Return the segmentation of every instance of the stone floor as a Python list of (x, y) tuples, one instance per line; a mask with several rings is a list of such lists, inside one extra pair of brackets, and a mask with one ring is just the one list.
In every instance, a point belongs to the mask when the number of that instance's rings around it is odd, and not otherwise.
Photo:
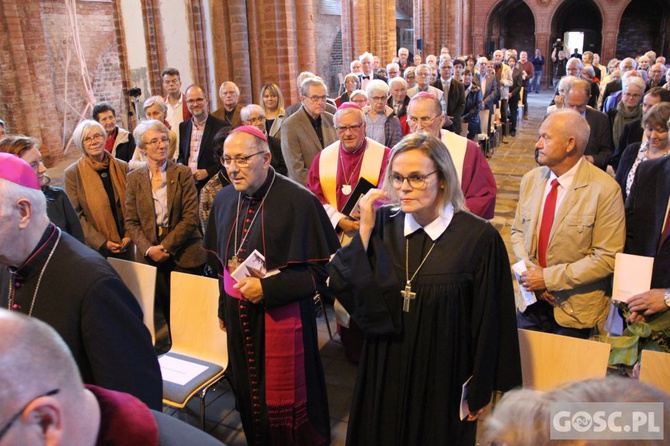
[[(495, 216), (492, 222), (502, 235), (510, 253), (509, 242), (510, 229), (514, 216), (520, 179), (529, 170), (535, 166), (534, 157), (534, 146), (537, 139), (538, 129), (545, 114), (546, 108), (551, 99), (551, 93), (529, 94), (529, 119), (520, 121), (515, 138), (506, 138), (507, 143), (499, 145), (489, 162), (497, 181), (498, 191)], [(335, 340), (330, 340), (324, 318), (320, 316), (318, 325), (319, 343), (327, 384), (332, 433), (332, 446), (344, 445), (351, 399), (356, 373), (356, 367), (345, 360), (342, 347), (335, 334)], [(231, 446), (245, 445), (246, 441), (239, 415), (235, 408), (234, 397), (227, 383), (224, 383), (206, 396), (206, 431)], [(195, 426), (199, 426), (199, 401), (195, 398), (184, 410), (178, 411), (166, 408), (165, 411)], [(62, 184), (63, 169), (78, 156), (73, 148), (66, 161), (48, 171), (57, 186)], [(332, 308), (328, 308), (330, 326), (334, 328)]]

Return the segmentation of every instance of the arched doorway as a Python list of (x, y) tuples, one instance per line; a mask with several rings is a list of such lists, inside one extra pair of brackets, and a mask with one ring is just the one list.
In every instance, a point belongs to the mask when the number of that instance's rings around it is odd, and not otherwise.
[[(602, 40), (602, 30), (603, 22), (601, 12), (596, 4), (591, 0), (567, 0), (556, 11), (552, 18), (551, 29), (552, 36), (550, 42), (553, 44), (559, 37), (565, 43), (565, 34), (569, 32), (578, 32), (583, 33), (583, 44), (579, 52), (590, 51), (597, 53), (601, 52)], [(569, 48), (566, 54), (571, 54), (575, 48)]]
[(527, 51), (533, 53), (535, 46), (535, 20), (532, 12), (528, 5), (522, 0), (503, 0), (491, 11), (490, 16), (487, 37), (486, 53), (490, 55), (495, 48), (513, 48), (519, 51)]
[(670, 7), (670, 2), (655, 0), (632, 0), (623, 13), (619, 26), (616, 53), (617, 58), (628, 57), (644, 53), (649, 50), (653, 50), (659, 55), (664, 55), (669, 48), (668, 35), (669, 27), (668, 18), (668, 11)]

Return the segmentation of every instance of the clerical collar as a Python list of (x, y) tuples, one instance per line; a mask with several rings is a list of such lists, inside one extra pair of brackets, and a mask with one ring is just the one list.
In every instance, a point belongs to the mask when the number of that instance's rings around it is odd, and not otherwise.
[(9, 267), (10, 272), (14, 273), (17, 280), (24, 279), (24, 281), (41, 270), (53, 246), (57, 239), (57, 228), (53, 223), (49, 223), (43, 234), (32, 253), (28, 257), (19, 267), (14, 270), (13, 268)]
[(367, 141), (367, 138), (363, 138), (363, 140), (361, 144), (358, 148), (353, 151), (347, 151), (343, 146), (341, 142), (340, 144), (340, 148), (344, 155), (356, 155), (360, 152), (365, 149)]
[(421, 226), (415, 219), (412, 214), (405, 214), (404, 227), (404, 236), (406, 237), (420, 229), (423, 229), (430, 238), (433, 241), (437, 240), (444, 232), (452, 221), (454, 214), (454, 209), (452, 204), (448, 203), (444, 208), (441, 213), (436, 219), (424, 227)]
[(245, 199), (256, 199), (260, 200), (264, 197), (271, 185), (275, 176), (275, 172), (273, 167), (269, 166), (268, 170), (268, 174), (266, 179), (262, 185), (253, 194), (249, 195), (244, 194), (241, 196)]

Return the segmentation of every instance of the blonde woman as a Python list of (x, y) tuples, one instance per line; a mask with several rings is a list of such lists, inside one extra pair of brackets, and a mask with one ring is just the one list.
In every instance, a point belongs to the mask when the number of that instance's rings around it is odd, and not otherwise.
[(266, 124), (266, 130), (268, 135), (273, 137), (280, 138), (280, 131), (282, 123), (285, 118), (285, 114), (284, 99), (280, 89), (275, 83), (268, 83), (262, 87), (261, 92), (262, 103), (261, 105), (265, 112)]

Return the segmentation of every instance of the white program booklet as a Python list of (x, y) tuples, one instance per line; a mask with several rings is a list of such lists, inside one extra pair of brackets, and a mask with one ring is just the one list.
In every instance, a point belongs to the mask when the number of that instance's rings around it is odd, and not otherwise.
[(199, 364), (165, 355), (158, 358), (161, 370), (162, 378), (167, 381), (180, 385), (184, 385), (193, 379), (207, 369), (207, 367)]
[(468, 416), (470, 412), (467, 401), (468, 391), (468, 387), (472, 377), (471, 375), (462, 386), (462, 392), (460, 404), (460, 419), (463, 420)]
[(527, 270), (527, 268), (524, 260), (521, 260), (513, 265), (512, 266), (513, 272), (518, 284), (519, 288), (522, 298), (522, 302), (518, 302), (517, 306), (521, 312), (525, 312), (526, 308), (530, 305), (534, 304), (537, 300), (534, 292), (527, 290), (521, 283), (521, 274)]
[(280, 273), (279, 269), (268, 271), (266, 269), (264, 256), (259, 251), (255, 250), (231, 273), (231, 277), (238, 282), (243, 279), (249, 277), (253, 277), (262, 278), (271, 276)]
[(650, 257), (621, 253), (617, 253), (615, 259), (615, 265), (613, 287), (612, 300), (616, 301), (627, 302), (633, 296), (650, 290), (654, 258)]

